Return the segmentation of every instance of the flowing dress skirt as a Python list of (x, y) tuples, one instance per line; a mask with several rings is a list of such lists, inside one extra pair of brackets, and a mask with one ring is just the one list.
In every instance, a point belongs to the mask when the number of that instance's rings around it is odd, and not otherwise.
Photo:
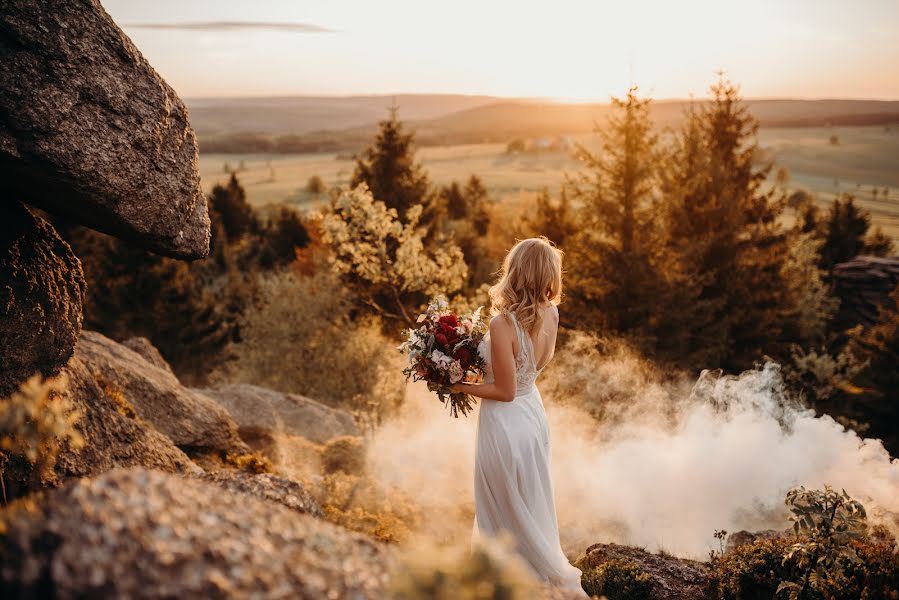
[(479, 412), (474, 479), (476, 513), (473, 535), (492, 537), (505, 530), (514, 539), (517, 551), (539, 579), (564, 588), (583, 592), (580, 583), (581, 571), (570, 564), (560, 546), (550, 466), (551, 452), (548, 425), (541, 397), (535, 385), (528, 390), (518, 393), (512, 402), (482, 401)]

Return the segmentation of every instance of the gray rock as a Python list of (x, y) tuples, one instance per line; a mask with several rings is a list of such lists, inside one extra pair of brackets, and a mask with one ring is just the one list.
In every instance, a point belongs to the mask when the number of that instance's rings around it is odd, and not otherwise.
[(182, 386), (172, 372), (152, 364), (135, 352), (96, 332), (84, 331), (76, 349), (76, 355), (86, 363), (110, 394), (120, 394), (125, 403), (132, 406), (138, 417), (145, 420), (184, 450), (202, 449), (246, 452), (250, 449), (239, 439), (236, 424), (225, 409), (208, 397)]
[(7, 0), (0, 12), (0, 149), (0, 174), (6, 186), (22, 201), (68, 217), (80, 223), (169, 256), (192, 259), (208, 255), (210, 228), (206, 200), (199, 183), (197, 143), (184, 105), (173, 90), (157, 74), (96, 0), (57, 0), (50, 8), (43, 0)]
[(58, 373), (71, 356), (82, 326), (82, 307), (85, 283), (80, 262), (67, 244), (47, 221), (31, 214), (25, 207), (16, 202), (0, 199), (0, 218), (3, 224), (0, 230), (0, 398), (14, 392), (23, 381), (38, 372), (46, 377)]
[(615, 544), (595, 544), (587, 548), (585, 554), (574, 564), (585, 573), (604, 563), (614, 559), (628, 561), (637, 565), (641, 571), (650, 575), (652, 579), (652, 599), (657, 600), (693, 600), (704, 597), (709, 567), (707, 563), (678, 558), (667, 554), (653, 554), (637, 548)]
[(77, 352), (63, 371), (68, 380), (66, 396), (81, 416), (75, 427), (83, 434), (85, 445), (76, 451), (64, 445), (54, 468), (60, 481), (65, 478), (96, 475), (114, 468), (138, 465), (170, 472), (199, 474), (203, 471), (194, 464), (184, 452), (175, 446), (171, 439), (159, 432), (149, 423), (140, 419), (125, 402), (123, 397), (110, 389), (96, 373), (94, 366)]
[(312, 495), (298, 482), (268, 473), (257, 474), (243, 472), (223, 471), (207, 472), (200, 476), (201, 479), (214, 483), (232, 492), (243, 493), (265, 500), (272, 501), (285, 506), (293, 510), (319, 517), (323, 516), (322, 509)]
[(323, 443), (335, 437), (344, 435), (359, 436), (360, 432), (351, 414), (346, 411), (329, 407), (317, 401), (298, 395), (285, 393), (247, 384), (236, 384), (214, 389), (204, 389), (200, 391), (217, 402), (227, 410), (239, 425), (241, 437), (248, 441), (275, 433), (301, 436), (311, 441)]
[(122, 345), (137, 353), (147, 361), (155, 366), (173, 373), (170, 365), (162, 356), (157, 349), (147, 338), (138, 336), (123, 341)]
[(388, 574), (395, 561), (392, 547), (272, 502), (263, 501), (191, 478), (134, 468), (115, 470), (93, 479), (81, 479), (37, 499), (35, 506), (17, 505), (0, 512), (4, 533), (0, 538), (0, 597), (117, 598), (357, 598), (381, 598)]
[(788, 535), (790, 532), (786, 532), (769, 529), (765, 530), (752, 532), (745, 530), (735, 532), (728, 535), (725, 544), (725, 553), (728, 554), (745, 545), (750, 545), (759, 539), (774, 539)]

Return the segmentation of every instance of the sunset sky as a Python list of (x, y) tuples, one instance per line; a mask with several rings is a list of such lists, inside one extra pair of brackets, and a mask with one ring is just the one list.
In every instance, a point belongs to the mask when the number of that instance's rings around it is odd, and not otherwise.
[(676, 0), (549, 0), (539, 1), (455, 0), (448, 2), (421, 0), (101, 0), (104, 7), (181, 96), (340, 95), (405, 93), (455, 93), (585, 100), (623, 93), (631, 80), (657, 99), (703, 94), (719, 69), (725, 69), (747, 97), (858, 98), (899, 99), (899, 0)]

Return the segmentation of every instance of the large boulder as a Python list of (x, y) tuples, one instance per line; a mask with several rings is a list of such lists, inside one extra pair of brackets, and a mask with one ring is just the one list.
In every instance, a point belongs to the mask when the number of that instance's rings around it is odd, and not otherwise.
[(651, 576), (651, 599), (656, 600), (693, 600), (704, 597), (708, 579), (708, 563), (674, 557), (668, 554), (653, 554), (639, 548), (614, 544), (595, 544), (587, 548), (585, 554), (574, 564), (585, 573), (584, 579), (589, 579), (591, 571), (602, 564), (615, 560), (635, 565), (641, 572)]
[(60, 481), (66, 478), (97, 475), (114, 468), (138, 465), (169, 472), (200, 475), (202, 471), (170, 438), (156, 430), (150, 423), (141, 419), (120, 393), (111, 388), (88, 358), (77, 352), (62, 372), (68, 381), (64, 394), (80, 416), (75, 426), (85, 440), (84, 446), (77, 450), (65, 445), (58, 456), (54, 474)]
[(279, 503), (293, 510), (319, 517), (323, 516), (322, 509), (311, 493), (299, 483), (290, 479), (267, 473), (260, 474), (243, 472), (227, 471), (215, 471), (202, 474), (199, 478), (214, 483), (230, 491), (252, 495), (258, 498)]
[(329, 407), (319, 402), (299, 395), (280, 392), (247, 384), (236, 384), (213, 389), (199, 390), (225, 407), (238, 424), (241, 437), (250, 444), (259, 443), (276, 433), (302, 437), (317, 443), (323, 443), (337, 436), (359, 436), (360, 432), (351, 414), (346, 411)]
[(71, 356), (82, 326), (82, 306), (85, 284), (80, 262), (67, 244), (45, 220), (33, 215), (19, 203), (0, 200), (0, 218), (3, 224), (0, 228), (0, 397), (8, 396), (26, 379), (37, 372), (47, 376), (55, 375)]
[(81, 479), (40, 498), (35, 504), (14, 505), (0, 514), (0, 597), (119, 598), (381, 598), (395, 552), (389, 546), (273, 502), (224, 489), (212, 483), (136, 468), (110, 472), (93, 479)]
[(122, 345), (134, 351), (150, 363), (169, 372), (173, 372), (170, 365), (162, 356), (156, 347), (146, 338), (141, 336), (136, 336), (123, 341)]
[(182, 385), (171, 371), (151, 363), (134, 351), (96, 332), (84, 331), (76, 348), (76, 356), (90, 366), (95, 376), (110, 395), (119, 395), (123, 403), (131, 407), (139, 418), (145, 420), (184, 450), (217, 450), (243, 452), (250, 450), (239, 438), (236, 424), (227, 411), (213, 400)]
[(25, 202), (68, 217), (80, 223), (169, 256), (192, 259), (208, 255), (210, 227), (205, 197), (199, 183), (197, 143), (183, 102), (159, 76), (101, 6), (99, 0), (58, 0), (50, 6), (42, 0), (7, 0), (0, 12), (0, 149), (0, 176), (11, 195)]

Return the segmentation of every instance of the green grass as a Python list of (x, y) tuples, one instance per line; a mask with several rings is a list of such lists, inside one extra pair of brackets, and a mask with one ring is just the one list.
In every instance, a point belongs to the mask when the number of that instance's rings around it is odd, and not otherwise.
[[(760, 130), (759, 142), (768, 155), (789, 171), (788, 189), (802, 188), (815, 192), (824, 203), (840, 192), (850, 192), (856, 195), (861, 206), (870, 211), (876, 223), (895, 239), (899, 240), (899, 127), (869, 126), (865, 127), (770, 128)], [(502, 200), (531, 195), (545, 186), (556, 192), (564, 180), (565, 173), (577, 171), (579, 163), (565, 153), (509, 156), (505, 154), (505, 143), (423, 147), (419, 155), (433, 182), (442, 185), (454, 180), (464, 181), (471, 173), (480, 176), (494, 197)], [(258, 206), (281, 202), (307, 208), (323, 200), (305, 193), (304, 189), (309, 176), (320, 175), (329, 187), (349, 183), (355, 163), (348, 155), (327, 154), (260, 155), (200, 155), (200, 170), (204, 189), (208, 191), (215, 183), (227, 179), (225, 164), (238, 169), (238, 177), (246, 188), (250, 202)], [(835, 134), (840, 142), (834, 146), (828, 139)], [(587, 137), (583, 141), (592, 145), (596, 140)], [(872, 189), (879, 188), (876, 201)], [(889, 190), (885, 199), (883, 189)]]

